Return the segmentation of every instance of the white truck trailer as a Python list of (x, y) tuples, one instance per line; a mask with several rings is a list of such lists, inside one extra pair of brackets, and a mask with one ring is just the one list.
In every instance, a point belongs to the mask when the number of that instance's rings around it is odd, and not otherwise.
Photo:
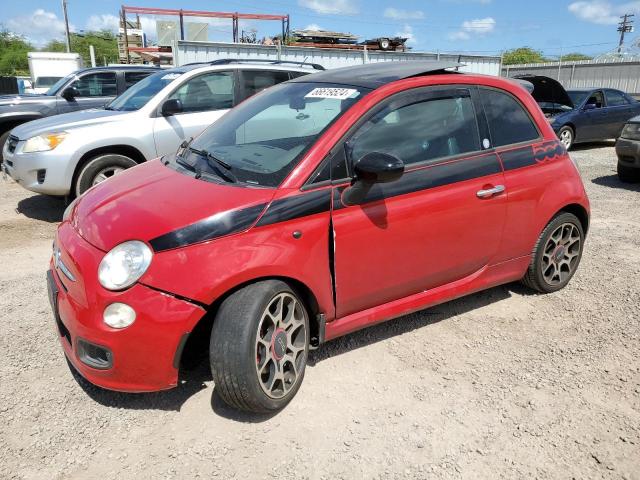
[(75, 53), (41, 52), (28, 52), (28, 60), (32, 84), (32, 89), (31, 93), (44, 93), (57, 81), (61, 78), (72, 72), (82, 68), (82, 60), (79, 54)]

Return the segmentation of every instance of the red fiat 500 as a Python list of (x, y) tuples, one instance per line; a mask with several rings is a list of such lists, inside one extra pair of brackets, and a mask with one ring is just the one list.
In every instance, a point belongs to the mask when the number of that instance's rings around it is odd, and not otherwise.
[(532, 97), (519, 85), (503, 78), (460, 74), (446, 70), (450, 65), (407, 62), (368, 65), (322, 72), (272, 87), (239, 105), (175, 154), (137, 166), (89, 190), (71, 205), (57, 231), (48, 282), (62, 347), (71, 364), (90, 382), (109, 389), (138, 392), (176, 387), (182, 360), (200, 345), (207, 347), (215, 386), (224, 400), (236, 408), (262, 412), (281, 408), (294, 397), (303, 379), (309, 349), (349, 332), (496, 285), (519, 280), (541, 293), (563, 289), (578, 268), (589, 221), (589, 204), (578, 172)]

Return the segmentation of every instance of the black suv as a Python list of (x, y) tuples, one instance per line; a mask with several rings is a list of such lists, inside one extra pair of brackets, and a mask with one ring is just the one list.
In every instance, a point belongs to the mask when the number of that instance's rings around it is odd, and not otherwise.
[(8, 137), (10, 130), (19, 125), (36, 119), (68, 112), (92, 108), (101, 108), (128, 88), (149, 75), (158, 71), (158, 67), (128, 66), (121, 66), (88, 68), (76, 71), (62, 78), (57, 82), (44, 94), (6, 95), (0, 96), (0, 163), (2, 159), (2, 148)]

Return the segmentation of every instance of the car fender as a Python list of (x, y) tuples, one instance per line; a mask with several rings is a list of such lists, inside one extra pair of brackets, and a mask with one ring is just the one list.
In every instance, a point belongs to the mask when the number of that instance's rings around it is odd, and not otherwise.
[(34, 111), (32, 112), (12, 112), (0, 113), (0, 133), (4, 133), (6, 131), (4, 128), (5, 125), (10, 125), (10, 129), (16, 126), (16, 125), (43, 118), (43, 115), (39, 112)]
[(152, 263), (140, 282), (146, 285), (209, 305), (241, 285), (267, 278), (289, 278), (306, 286), (315, 298), (321, 312), (330, 320), (334, 317), (333, 293), (329, 257), (329, 235), (330, 215), (328, 211), (292, 220), (259, 227), (252, 227), (247, 231), (184, 247), (155, 253)]

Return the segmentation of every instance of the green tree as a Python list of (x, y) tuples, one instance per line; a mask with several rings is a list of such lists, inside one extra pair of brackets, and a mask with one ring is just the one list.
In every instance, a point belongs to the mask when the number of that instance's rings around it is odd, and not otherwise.
[(570, 53), (565, 55), (562, 55), (560, 59), (564, 62), (574, 61), (591, 60), (592, 60), (593, 57), (579, 53), (575, 52), (574, 53)]
[(531, 63), (540, 63), (548, 61), (543, 55), (542, 52), (528, 47), (523, 47), (505, 51), (503, 58), (503, 65), (509, 65)]
[[(106, 59), (106, 63), (118, 63), (119, 59), (118, 55), (117, 38), (112, 32), (106, 30), (102, 31), (93, 31), (81, 33), (72, 33), (70, 38), (71, 48), (71, 52), (80, 54), (86, 67), (91, 65), (89, 48), (90, 44), (94, 46), (96, 62), (97, 65), (103, 65)], [(44, 51), (61, 52), (66, 52), (66, 43), (59, 40), (51, 40), (43, 49)]]
[(23, 37), (14, 34), (5, 29), (0, 29), (0, 75), (29, 75), (29, 70), (27, 53), (34, 49)]

